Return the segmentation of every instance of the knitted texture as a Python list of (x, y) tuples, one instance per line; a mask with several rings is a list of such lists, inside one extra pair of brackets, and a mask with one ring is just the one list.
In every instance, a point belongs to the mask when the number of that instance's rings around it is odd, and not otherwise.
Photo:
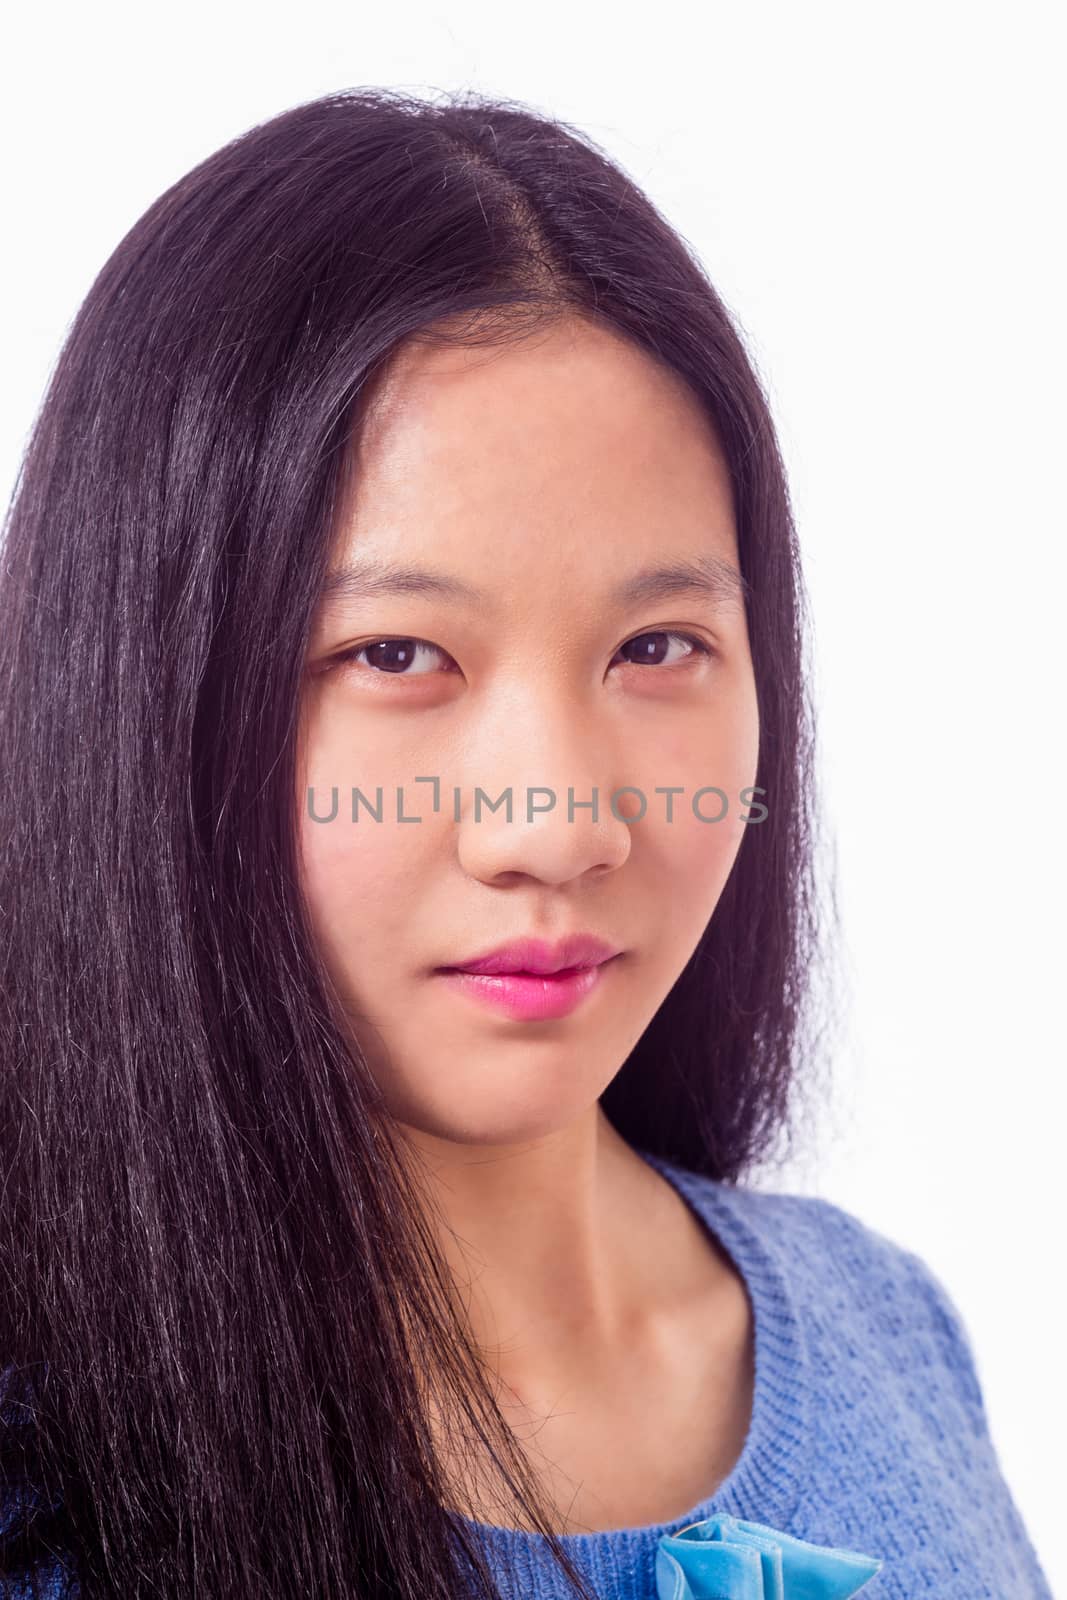
[[(761, 1523), (814, 1544), (862, 1552), (884, 1563), (863, 1589), (863, 1600), (1052, 1600), (1051, 1592), (996, 1457), (968, 1335), (943, 1285), (921, 1259), (827, 1200), (723, 1184), (639, 1151), (674, 1187), (733, 1260), (747, 1285), (755, 1326), (755, 1387), (752, 1418), (742, 1453), (727, 1477), (710, 1497), (666, 1523), (563, 1536), (562, 1543), (601, 1600), (658, 1600), (654, 1569), (659, 1540), (697, 1521), (720, 1515)], [(488, 1554), (507, 1600), (565, 1600), (572, 1594), (540, 1535), (457, 1518), (474, 1531)], [(57, 1566), (39, 1593), (47, 1600), (77, 1595), (79, 1587)], [(3, 1588), (2, 1593), (28, 1597), (30, 1587)]]
[[(563, 1536), (562, 1543), (601, 1600), (656, 1600), (655, 1559), (659, 1539), (696, 1521), (722, 1514), (759, 1522), (820, 1545), (857, 1550), (883, 1560), (883, 1567), (863, 1588), (863, 1600), (1051, 1600), (1051, 1592), (996, 1456), (968, 1334), (945, 1288), (921, 1259), (827, 1200), (722, 1184), (641, 1151), (642, 1157), (670, 1181), (731, 1256), (747, 1285), (755, 1323), (755, 1392), (749, 1433), (735, 1467), (710, 1497), (670, 1522)], [(539, 1535), (462, 1519), (476, 1532), (492, 1562), (502, 1593), (517, 1600), (563, 1600), (572, 1593)]]

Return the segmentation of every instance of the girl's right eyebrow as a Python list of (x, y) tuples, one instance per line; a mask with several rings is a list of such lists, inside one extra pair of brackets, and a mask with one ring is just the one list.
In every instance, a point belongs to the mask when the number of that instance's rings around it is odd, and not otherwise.
[(327, 573), (321, 589), (321, 599), (326, 602), (338, 600), (355, 600), (394, 594), (424, 594), (469, 604), (487, 604), (490, 598), (487, 592), (457, 577), (419, 566), (394, 564), (375, 558), (365, 558), (361, 560), (350, 561)]

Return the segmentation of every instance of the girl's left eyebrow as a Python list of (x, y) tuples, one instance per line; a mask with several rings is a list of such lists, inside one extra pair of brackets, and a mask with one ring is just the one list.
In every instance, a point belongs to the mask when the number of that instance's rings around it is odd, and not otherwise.
[[(321, 589), (322, 602), (352, 601), (390, 595), (427, 595), (453, 602), (488, 607), (492, 602), (489, 592), (454, 575), (420, 566), (396, 564), (370, 558), (345, 563), (327, 573)], [(702, 555), (644, 568), (611, 588), (604, 602), (624, 608), (695, 592), (723, 607), (742, 606), (751, 589), (741, 572), (730, 562), (716, 556)]]
[(609, 598), (616, 604), (630, 606), (659, 600), (686, 593), (699, 593), (721, 606), (741, 606), (750, 592), (750, 587), (741, 572), (729, 562), (719, 557), (704, 554), (662, 565), (647, 567), (615, 587)]

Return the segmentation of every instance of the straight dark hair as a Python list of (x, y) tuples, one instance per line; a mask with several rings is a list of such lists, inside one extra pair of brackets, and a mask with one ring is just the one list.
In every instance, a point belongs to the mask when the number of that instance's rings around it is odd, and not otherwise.
[[(505, 1521), (544, 1533), (579, 1594), (589, 1593), (557, 1545), (527, 1459), (507, 1426), (427, 1222), (425, 1201), (318, 955), (297, 875), (294, 742), (305, 651), (365, 397), (403, 343), (414, 338), (473, 344), (520, 338), (562, 315), (599, 319), (684, 377), (714, 423), (731, 471), (761, 729), (758, 775), (769, 816), (748, 829), (715, 913), (690, 961), (601, 1100), (614, 1127), (633, 1145), (729, 1183), (790, 1145), (797, 1089), (819, 1052), (812, 979), (829, 912), (816, 893), (813, 717), (807, 689), (805, 605), (783, 463), (756, 367), (699, 261), (632, 181), (587, 135), (518, 103), (459, 93), (432, 102), (381, 88), (333, 93), (259, 124), (205, 160), (152, 204), (104, 265), (71, 326), (30, 437), (7, 518), (0, 581), (0, 1110), (3, 1210), (0, 1232), (0, 1367), (4, 1367), (2, 1569), (5, 1594), (61, 1554), (82, 1595), (210, 1600), (289, 1595), (415, 1600), (499, 1593), (447, 1490), (434, 1426), (468, 1459), (487, 1454)], [(441, 1387), (436, 1425), (413, 1356), (429, 1349)]]

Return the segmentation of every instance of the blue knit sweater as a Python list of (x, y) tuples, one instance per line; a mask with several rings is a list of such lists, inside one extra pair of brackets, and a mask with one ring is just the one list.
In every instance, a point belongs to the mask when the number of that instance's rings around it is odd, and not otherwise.
[[(765, 1524), (816, 1544), (848, 1549), (881, 1559), (882, 1567), (862, 1588), (862, 1600), (1051, 1600), (1050, 1590), (995, 1454), (968, 1335), (946, 1290), (921, 1259), (826, 1200), (724, 1185), (639, 1151), (672, 1184), (728, 1251), (747, 1283), (754, 1314), (756, 1367), (753, 1415), (741, 1457), (713, 1495), (669, 1523), (563, 1536), (562, 1543), (602, 1600), (658, 1600), (654, 1562), (660, 1538), (719, 1513)], [(469, 1523), (490, 1555), (503, 1593), (518, 1600), (562, 1600), (569, 1592), (538, 1534)]]
[[(765, 1525), (816, 1545), (859, 1552), (882, 1563), (861, 1589), (864, 1600), (1052, 1600), (1049, 1587), (996, 1458), (968, 1336), (945, 1289), (920, 1259), (826, 1200), (724, 1185), (639, 1151), (673, 1185), (728, 1252), (746, 1282), (754, 1314), (756, 1370), (752, 1420), (741, 1456), (714, 1495), (667, 1523), (564, 1536), (562, 1542), (601, 1600), (660, 1600), (655, 1561), (661, 1539), (699, 1521), (720, 1516)], [(487, 1550), (503, 1594), (515, 1600), (569, 1600), (569, 1592), (540, 1535), (468, 1521)], [(818, 1586), (764, 1586), (757, 1576), (756, 1586), (731, 1588), (724, 1600), (794, 1600), (831, 1592)], [(45, 1599), (76, 1593), (57, 1568)]]

